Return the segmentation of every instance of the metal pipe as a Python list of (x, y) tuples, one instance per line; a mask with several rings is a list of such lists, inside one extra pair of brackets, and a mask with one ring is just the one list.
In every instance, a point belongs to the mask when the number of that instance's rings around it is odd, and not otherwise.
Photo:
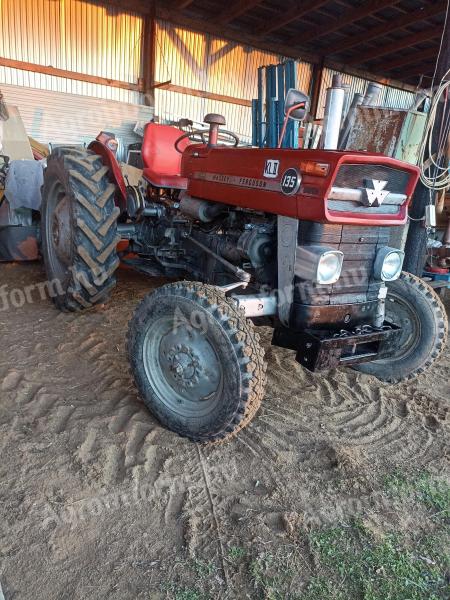
[(258, 99), (252, 99), (252, 146), (258, 146), (258, 126), (260, 118), (258, 111)]
[(219, 262), (222, 264), (230, 271), (240, 280), (247, 283), (251, 280), (251, 274), (236, 266), (231, 263), (213, 251), (208, 247), (191, 236), (187, 234), (183, 236), (204, 251), (212, 256)]
[(338, 148), (339, 137), (345, 93), (342, 87), (341, 75), (333, 75), (332, 87), (327, 89), (325, 111), (322, 145), (324, 149), (333, 150)]
[(361, 104), (365, 106), (370, 105), (375, 105), (380, 95), (382, 90), (382, 86), (375, 82), (369, 82), (365, 95)]

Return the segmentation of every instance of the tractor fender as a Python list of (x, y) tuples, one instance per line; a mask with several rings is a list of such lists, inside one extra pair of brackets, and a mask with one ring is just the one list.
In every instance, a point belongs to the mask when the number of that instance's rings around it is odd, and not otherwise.
[(127, 201), (127, 194), (126, 185), (120, 165), (114, 153), (104, 144), (98, 140), (94, 140), (88, 145), (88, 149), (101, 157), (104, 165), (110, 168), (110, 181), (115, 184), (117, 189), (116, 198), (116, 203), (122, 211), (126, 211)]

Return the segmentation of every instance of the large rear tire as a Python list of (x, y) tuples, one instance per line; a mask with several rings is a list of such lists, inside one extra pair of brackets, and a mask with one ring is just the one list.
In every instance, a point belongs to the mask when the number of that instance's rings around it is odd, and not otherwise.
[(42, 206), (42, 250), (48, 281), (48, 287), (55, 304), (60, 310), (79, 311), (107, 301), (116, 282), (114, 274), (119, 264), (116, 248), (120, 238), (117, 234), (117, 219), (120, 211), (114, 203), (115, 187), (109, 180), (107, 167), (103, 165), (101, 157), (88, 150), (72, 147), (56, 148), (48, 158), (44, 180)]
[(359, 371), (376, 376), (380, 380), (394, 383), (415, 378), (431, 366), (438, 358), (445, 347), (448, 335), (448, 321), (445, 308), (436, 292), (421, 279), (409, 273), (403, 272), (398, 280), (388, 283), (388, 293), (386, 301), (386, 320), (401, 326), (402, 330), (394, 341), (393, 352), (389, 357), (355, 366)]
[(137, 386), (146, 405), (162, 424), (180, 435), (197, 442), (219, 441), (234, 435), (249, 423), (257, 411), (264, 393), (266, 379), (264, 353), (253, 325), (235, 303), (212, 286), (188, 282), (180, 282), (166, 285), (147, 295), (137, 309), (129, 325), (127, 344), (130, 363)]

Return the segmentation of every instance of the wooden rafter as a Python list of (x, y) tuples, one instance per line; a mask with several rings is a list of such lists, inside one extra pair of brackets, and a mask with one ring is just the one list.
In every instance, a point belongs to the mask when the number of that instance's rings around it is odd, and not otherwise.
[(424, 63), (411, 67), (402, 71), (402, 76), (404, 79), (408, 79), (412, 77), (422, 75), (422, 74), (426, 75), (431, 73), (432, 75), (434, 68), (435, 64), (432, 62), (428, 63)]
[(358, 54), (348, 59), (347, 63), (351, 65), (363, 63), (374, 60), (380, 56), (389, 54), (393, 54), (399, 51), (413, 46), (419, 43), (431, 40), (441, 36), (441, 28), (434, 26), (420, 32), (412, 34), (390, 44), (381, 44), (372, 50), (365, 53)]
[(151, 14), (154, 6), (154, 0), (131, 0), (127, 1), (121, 0), (86, 0), (92, 4), (115, 7), (121, 9), (125, 12), (136, 12), (142, 14)]
[(192, 4), (194, 0), (173, 0), (171, 7), (175, 10), (183, 10), (187, 8)]
[(364, 18), (382, 9), (393, 5), (399, 2), (399, 0), (370, 0), (372, 1), (362, 3), (358, 8), (352, 8), (346, 11), (337, 18), (333, 19), (329, 19), (323, 24), (310, 28), (299, 35), (290, 37), (289, 41), (293, 42), (297, 39), (301, 38), (302, 46), (310, 41), (338, 30), (345, 26)]
[(285, 10), (278, 16), (265, 22), (257, 29), (256, 34), (261, 37), (277, 30), (294, 21), (296, 21), (303, 17), (312, 11), (318, 9), (329, 1), (327, 0), (306, 0), (303, 2), (297, 2), (292, 8)]
[(227, 24), (236, 19), (256, 6), (262, 2), (262, 0), (236, 0), (229, 6), (225, 7), (223, 11), (218, 15), (217, 22), (221, 24)]
[(327, 46), (321, 49), (321, 52), (324, 56), (341, 53), (354, 47), (382, 36), (407, 27), (412, 24), (425, 20), (444, 12), (447, 4), (445, 0), (438, 0), (437, 2), (428, 4), (424, 7), (416, 10), (408, 14), (403, 14), (395, 18), (380, 24), (356, 35), (351, 35), (346, 39), (339, 43)]
[(413, 63), (421, 63), (429, 59), (436, 59), (438, 55), (438, 47), (433, 47), (426, 50), (420, 51), (414, 51), (396, 60), (387, 61), (374, 65), (374, 69), (378, 71), (385, 71), (389, 72), (400, 68), (406, 65)]
[(83, 73), (65, 70), (53, 67), (6, 58), (0, 56), (0, 66), (2, 66), (42, 74), (90, 83), (98, 85), (103, 85), (111, 87), (140, 92), (144, 92), (142, 82), (134, 83), (97, 76), (90, 75)]

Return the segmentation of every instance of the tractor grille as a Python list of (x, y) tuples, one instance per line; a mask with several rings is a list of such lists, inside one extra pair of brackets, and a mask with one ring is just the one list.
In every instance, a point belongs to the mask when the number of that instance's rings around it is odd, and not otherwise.
[(295, 284), (295, 302), (310, 305), (331, 305), (361, 303), (377, 300), (381, 282), (374, 280), (373, 275), (373, 269), (376, 253), (380, 247), (389, 245), (390, 228), (382, 227), (367, 227), (301, 222), (299, 232), (299, 245), (310, 244), (321, 245), (340, 250), (344, 253), (344, 260), (341, 278), (334, 284), (329, 286), (314, 284), (296, 278)]
[(340, 167), (333, 185), (340, 187), (356, 188), (365, 187), (365, 180), (380, 180), (387, 181), (386, 189), (393, 193), (399, 193), (404, 194), (410, 178), (410, 173), (382, 165), (364, 164), (345, 164)]
[(400, 205), (404, 203), (405, 199), (403, 196), (406, 192), (411, 174), (402, 170), (382, 165), (364, 164), (345, 164), (340, 167), (336, 177), (333, 183), (333, 187), (356, 189), (367, 187), (367, 180), (381, 180), (387, 182), (385, 188), (392, 194), (401, 194), (399, 198), (392, 200), (392, 196), (385, 201), (381, 206), (369, 207), (363, 206), (360, 202), (341, 199), (329, 199), (327, 203), (328, 209), (337, 212), (351, 212), (367, 214), (388, 214), (395, 215), (399, 213), (400, 209)]

